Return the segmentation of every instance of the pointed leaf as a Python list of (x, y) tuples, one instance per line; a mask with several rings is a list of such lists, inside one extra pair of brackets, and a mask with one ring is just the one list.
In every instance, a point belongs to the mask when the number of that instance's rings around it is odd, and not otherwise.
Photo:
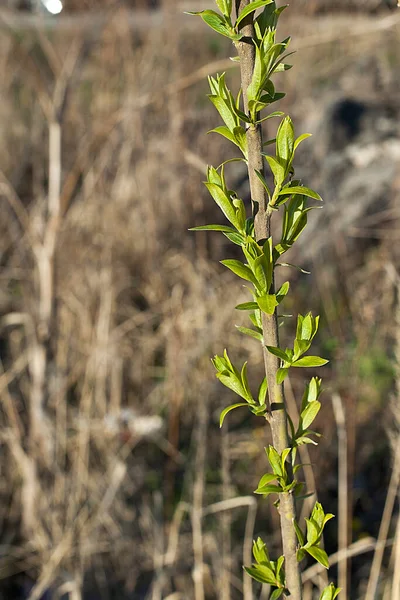
[(276, 380), (278, 385), (282, 384), (288, 373), (289, 369), (290, 368), (279, 368), (277, 372)]
[(234, 208), (230, 199), (219, 185), (213, 183), (205, 182), (205, 184), (211, 195), (216, 203), (220, 208), (228, 220), (238, 229), (240, 229), (237, 220), (236, 216), (236, 212)]
[(275, 295), (271, 294), (266, 294), (266, 295), (258, 297), (257, 298), (257, 303), (260, 309), (265, 313), (269, 315), (273, 314), (278, 303)]
[(258, 396), (257, 396), (259, 404), (262, 406), (265, 405), (267, 392), (268, 390), (268, 384), (267, 379), (265, 376), (262, 381), (258, 390)]
[(237, 19), (235, 26), (238, 27), (238, 26), (241, 22), (247, 15), (261, 7), (272, 3), (274, 1), (272, 0), (254, 0), (256, 1), (252, 2), (245, 7), (240, 13)]
[(211, 225), (208, 225), (193, 227), (188, 230), (191, 231), (210, 231), (227, 232), (236, 233), (235, 229), (232, 228), (232, 227), (215, 224)]
[(295, 151), (301, 142), (308, 138), (312, 136), (312, 134), (308, 133), (306, 133), (301, 135), (295, 140), (294, 147), (294, 151)]
[(278, 494), (282, 492), (282, 488), (279, 485), (267, 484), (262, 487), (257, 488), (254, 492), (256, 494), (264, 495), (266, 496), (273, 493), (277, 493)]
[(255, 302), (245, 302), (247, 303), (242, 303), (236, 306), (235, 305), (235, 309), (240, 310), (257, 310), (258, 308), (258, 304)]
[(290, 362), (290, 359), (286, 353), (280, 348), (279, 347), (267, 346), (267, 350), (272, 354), (276, 356), (285, 362)]
[(313, 401), (308, 403), (305, 409), (301, 414), (301, 421), (302, 427), (305, 431), (309, 427), (316, 417), (321, 407), (321, 403), (318, 401)]
[(307, 356), (300, 359), (293, 363), (292, 364), (293, 367), (317, 367), (322, 366), (328, 363), (329, 361), (320, 357), (316, 356)]
[(238, 276), (243, 279), (251, 282), (255, 285), (257, 282), (250, 268), (239, 261), (234, 259), (228, 259), (220, 261), (220, 262)]
[(255, 330), (248, 328), (236, 325), (237, 330), (244, 334), (249, 336), (257, 340), (258, 341), (263, 342), (263, 335), (259, 332)]
[(251, 568), (247, 567), (244, 567), (245, 570), (252, 578), (261, 583), (265, 583), (270, 585), (274, 585), (276, 580), (274, 572), (268, 567), (264, 565), (258, 565)]
[(318, 562), (327, 569), (329, 569), (329, 561), (327, 553), (322, 549), (316, 546), (312, 546), (304, 549)]
[(307, 196), (317, 200), (322, 201), (321, 197), (318, 193), (314, 191), (309, 188), (301, 186), (297, 186), (289, 187), (290, 186), (282, 188), (282, 189), (278, 194), (278, 196), (298, 194)]
[(221, 429), (225, 418), (228, 413), (236, 408), (244, 406), (248, 406), (248, 404), (246, 403), (238, 403), (231, 405), (226, 408), (221, 412), (220, 417), (219, 425)]

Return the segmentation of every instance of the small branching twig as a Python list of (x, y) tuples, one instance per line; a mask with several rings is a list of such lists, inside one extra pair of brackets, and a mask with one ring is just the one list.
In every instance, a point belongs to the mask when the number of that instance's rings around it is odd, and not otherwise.
[[(301, 497), (303, 484), (295, 478), (302, 465), (296, 464), (298, 446), (305, 444), (316, 444), (311, 426), (320, 409), (321, 380), (315, 377), (306, 385), (297, 425), (287, 416), (284, 381), (291, 367), (318, 367), (328, 363), (325, 359), (307, 354), (318, 329), (319, 319), (311, 314), (298, 315), (293, 347), (280, 348), (278, 331), (279, 319), (285, 318), (278, 310), (289, 290), (289, 282), (275, 288), (275, 268), (293, 266), (282, 261), (282, 256), (291, 248), (306, 226), (308, 212), (317, 206), (308, 206), (310, 200), (321, 200), (320, 196), (295, 178), (293, 162), (296, 149), (308, 134), (295, 138), (292, 120), (279, 111), (274, 111), (263, 118), (260, 113), (285, 95), (276, 90), (272, 80), (275, 73), (290, 69), (286, 61), (290, 37), (278, 43), (276, 36), (278, 19), (285, 7), (277, 8), (274, 0), (215, 0), (219, 11), (205, 10), (196, 13), (213, 29), (233, 42), (237, 51), (241, 77), (241, 88), (235, 97), (227, 86), (224, 74), (209, 78), (210, 98), (225, 123), (212, 131), (228, 139), (240, 150), (241, 156), (221, 164), (218, 168), (208, 167), (206, 187), (228, 221), (230, 225), (207, 225), (194, 228), (200, 230), (220, 231), (243, 251), (244, 261), (233, 259), (223, 260), (222, 264), (247, 283), (251, 296), (249, 301), (238, 305), (236, 309), (248, 312), (252, 328), (239, 326), (238, 330), (261, 343), (265, 367), (265, 375), (255, 396), (250, 387), (246, 363), (239, 369), (233, 364), (226, 351), (212, 360), (218, 379), (242, 399), (221, 411), (220, 426), (231, 410), (245, 406), (270, 424), (273, 444), (265, 450), (272, 471), (262, 477), (255, 493), (265, 496), (276, 494), (281, 526), (283, 554), (275, 561), (271, 560), (264, 542), (259, 537), (253, 544), (254, 564), (244, 569), (256, 581), (275, 587), (270, 597), (274, 600), (282, 596), (294, 600), (301, 600), (303, 596), (300, 563), (307, 554), (328, 569), (328, 557), (321, 544), (324, 526), (334, 516), (325, 513), (320, 503), (315, 502), (304, 533), (297, 521), (295, 499)], [(233, 160), (246, 162), (251, 193), (252, 215), (248, 216), (244, 202), (229, 187), (225, 177), (225, 164)], [(281, 118), (275, 139), (263, 141), (262, 123), (271, 118)], [(283, 212), (281, 238), (277, 240), (272, 238), (272, 221), (279, 211)], [(322, 591), (321, 600), (335, 600), (340, 590), (331, 584)], [(265, 152), (273, 143), (276, 152)]]

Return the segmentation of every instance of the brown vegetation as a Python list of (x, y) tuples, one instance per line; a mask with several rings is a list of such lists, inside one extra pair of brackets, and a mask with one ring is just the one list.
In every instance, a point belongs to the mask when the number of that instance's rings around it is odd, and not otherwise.
[[(215, 266), (215, 258), (227, 257), (222, 240), (187, 232), (187, 227), (215, 221), (214, 206), (200, 190), (205, 160), (220, 162), (225, 143), (203, 133), (215, 125), (215, 115), (205, 99), (204, 74), (229, 69), (229, 47), (197, 27), (175, 33), (176, 4), (165, 2), (162, 22), (147, 31), (131, 30), (124, 9), (113, 10), (108, 20), (73, 36), (70, 31), (4, 28), (0, 41), (0, 123), (1, 265), (0, 316), (1, 335), (0, 412), (1, 524), (0, 572), (5, 598), (38, 598), (51, 589), (52, 598), (149, 598), (153, 600), (253, 598), (248, 578), (242, 579), (241, 564), (249, 555), (257, 500), (241, 493), (256, 485), (265, 438), (263, 428), (249, 439), (247, 416), (233, 416), (223, 436), (215, 435), (219, 410), (230, 402), (214, 379), (208, 356), (221, 351), (222, 338), (238, 356), (260, 360), (251, 340), (239, 338), (226, 298), (241, 298), (235, 279)], [(302, 293), (325, 317), (324, 351), (332, 356), (332, 388), (324, 395), (327, 405), (334, 389), (340, 395), (347, 415), (349, 528), (347, 544), (378, 533), (390, 466), (384, 432), (392, 419), (387, 398), (393, 393), (394, 363), (391, 356), (397, 334), (392, 317), (397, 295), (399, 194), (397, 129), (398, 115), (399, 20), (356, 18), (350, 24), (355, 37), (344, 41), (349, 20), (296, 18), (292, 24), (297, 65), (286, 102), (295, 108), (296, 120), (314, 131), (316, 154), (299, 157), (326, 199), (324, 239), (306, 240), (295, 260), (316, 274), (305, 280)], [(323, 450), (312, 474), (331, 507), (337, 492), (337, 435), (332, 412), (323, 424)], [(352, 589), (364, 589), (371, 560), (353, 558)], [(267, 502), (258, 505), (265, 532), (278, 544)], [(360, 102), (360, 116), (342, 115), (340, 102), (350, 99)], [(384, 556), (381, 582), (389, 581), (397, 555)], [(233, 181), (241, 183), (244, 174), (235, 166), (228, 172)], [(310, 588), (320, 584), (319, 574), (311, 573)], [(337, 549), (334, 532), (327, 549)], [(371, 538), (361, 548), (374, 548)]]

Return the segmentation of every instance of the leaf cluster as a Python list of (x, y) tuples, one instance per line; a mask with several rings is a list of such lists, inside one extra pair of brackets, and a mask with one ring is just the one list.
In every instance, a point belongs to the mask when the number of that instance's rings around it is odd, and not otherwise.
[(325, 514), (322, 505), (318, 502), (316, 502), (312, 511), (310, 518), (306, 519), (306, 532), (304, 535), (295, 519), (294, 524), (297, 538), (299, 543), (299, 547), (297, 551), (297, 558), (299, 562), (305, 557), (306, 553), (312, 556), (315, 560), (328, 569), (329, 567), (329, 561), (326, 551), (321, 546), (322, 535), (325, 526), (328, 521), (334, 517), (334, 515), (330, 513)]
[(293, 349), (291, 348), (282, 349), (278, 347), (270, 346), (266, 346), (269, 352), (281, 359), (281, 366), (278, 370), (276, 379), (278, 384), (282, 383), (286, 377), (290, 367), (318, 367), (327, 364), (328, 360), (317, 356), (303, 356), (309, 349), (318, 329), (319, 321), (319, 316), (314, 317), (309, 312), (306, 316), (298, 315), (297, 323), (296, 336)]
[(234, 409), (243, 406), (247, 406), (254, 415), (265, 415), (266, 411), (267, 379), (264, 377), (259, 387), (257, 395), (257, 402), (253, 397), (249, 385), (247, 373), (247, 362), (244, 363), (240, 371), (233, 365), (229, 358), (226, 348), (222, 357), (217, 355), (211, 360), (216, 370), (216, 376), (223, 384), (245, 400), (245, 402), (236, 403), (229, 406), (222, 411), (220, 417), (220, 427), (222, 427), (223, 422), (227, 414)]
[(280, 556), (276, 561), (271, 561), (265, 544), (260, 537), (255, 541), (253, 543), (253, 555), (256, 562), (250, 567), (245, 567), (245, 571), (254, 579), (259, 582), (267, 584), (277, 588), (270, 596), (270, 600), (278, 600), (286, 590), (285, 589), (284, 557)]

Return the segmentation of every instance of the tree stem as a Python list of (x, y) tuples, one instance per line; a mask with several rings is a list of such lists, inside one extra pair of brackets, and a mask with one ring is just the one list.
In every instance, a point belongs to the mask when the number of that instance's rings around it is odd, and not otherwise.
[[(263, 332), (263, 351), (266, 375), (268, 381), (270, 417), (269, 421), (271, 426), (273, 444), (276, 450), (280, 453), (289, 446), (285, 400), (283, 384), (277, 385), (276, 380), (276, 375), (279, 368), (279, 359), (267, 351), (266, 346), (279, 346), (278, 325), (276, 312), (270, 316), (262, 312)], [(255, 233), (257, 241), (270, 237), (272, 211), (268, 206), (268, 198), (265, 190), (255, 171), (264, 172), (264, 167), (262, 154), (263, 148), (261, 124), (249, 126), (247, 130), (248, 156), (248, 169), (255, 228)], [(281, 526), (283, 552), (285, 559), (286, 586), (289, 593), (290, 600), (302, 600), (302, 590), (300, 569), (296, 554), (297, 541), (293, 523), (295, 516), (295, 507), (293, 494), (283, 492), (279, 497), (279, 507)], [(247, 89), (251, 81), (255, 62), (255, 51), (253, 41), (254, 33), (251, 14), (243, 22), (242, 32), (245, 36), (236, 45), (240, 60), (241, 80), (244, 106), (244, 110), (248, 115)], [(250, 0), (236, 0), (236, 9), (238, 13), (248, 4)], [(274, 293), (274, 282), (270, 293)]]

